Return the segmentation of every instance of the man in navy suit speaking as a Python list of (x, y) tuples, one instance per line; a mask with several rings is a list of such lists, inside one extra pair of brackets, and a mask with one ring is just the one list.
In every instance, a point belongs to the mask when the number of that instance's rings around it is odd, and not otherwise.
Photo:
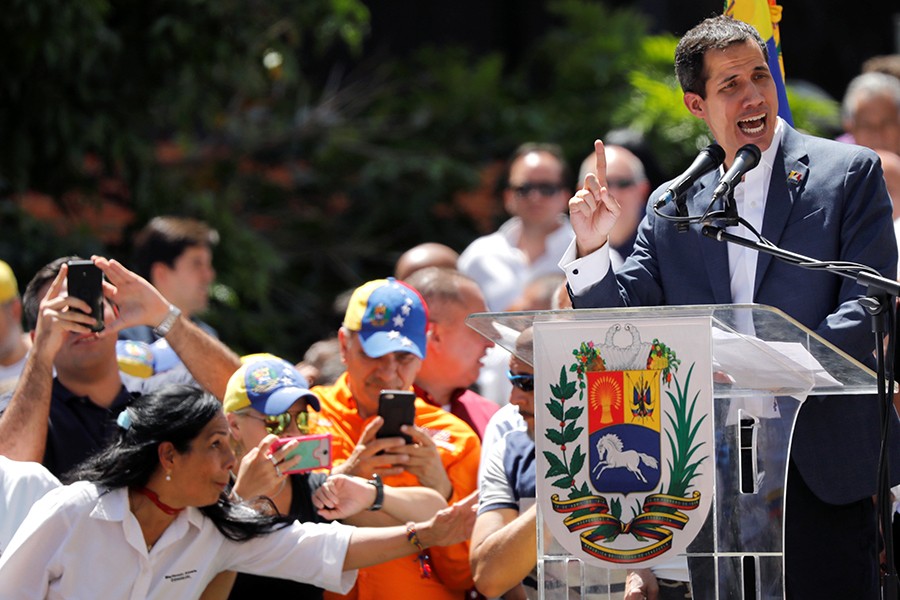
[[(896, 278), (897, 246), (893, 233), (891, 205), (877, 154), (867, 149), (801, 134), (777, 117), (778, 103), (774, 81), (767, 65), (767, 49), (754, 27), (722, 15), (704, 21), (683, 36), (676, 50), (675, 64), (685, 106), (693, 115), (705, 121), (717, 143), (725, 150), (724, 170), (729, 169), (744, 144), (755, 144), (762, 153), (758, 166), (748, 172), (733, 192), (739, 215), (778, 247), (821, 260), (857, 262), (875, 268), (886, 278)], [(609, 266), (608, 235), (621, 210), (607, 186), (603, 144), (595, 141), (597, 176), (588, 175), (583, 186), (569, 201), (570, 220), (577, 236), (561, 260), (575, 308), (701, 304), (758, 303), (777, 307), (856, 359), (872, 367), (875, 340), (868, 316), (857, 300), (867, 292), (863, 286), (830, 273), (803, 269), (756, 251), (706, 238), (694, 224), (684, 233), (649, 209), (668, 184), (654, 192), (631, 255), (617, 272)], [(875, 504), (880, 410), (873, 396), (810, 397), (799, 411), (792, 443), (787, 487), (785, 537), (786, 585), (788, 598), (875, 598), (878, 594), (878, 541)], [(684, 193), (688, 215), (702, 215), (723, 172), (715, 170), (701, 177)], [(900, 459), (897, 414), (892, 413), (892, 483), (900, 482)], [(727, 230), (747, 237), (743, 225)], [(672, 202), (660, 210), (674, 215)]]

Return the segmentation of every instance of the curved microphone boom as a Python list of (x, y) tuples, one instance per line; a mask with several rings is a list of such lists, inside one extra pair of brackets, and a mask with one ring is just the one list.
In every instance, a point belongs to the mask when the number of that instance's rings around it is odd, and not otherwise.
[(753, 144), (746, 144), (739, 149), (736, 155), (733, 163), (729, 169), (720, 180), (712, 195), (713, 201), (723, 196), (730, 195), (746, 173), (757, 166), (761, 157), (761, 152), (757, 146)]
[(655, 205), (655, 209), (661, 208), (666, 204), (676, 200), (684, 194), (698, 178), (717, 168), (724, 162), (725, 152), (722, 147), (717, 144), (711, 144), (702, 150), (688, 169), (669, 186), (665, 193), (660, 196)]

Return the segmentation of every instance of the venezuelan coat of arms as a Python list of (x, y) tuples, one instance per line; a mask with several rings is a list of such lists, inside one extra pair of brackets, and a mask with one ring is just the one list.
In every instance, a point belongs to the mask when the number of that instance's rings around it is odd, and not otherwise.
[(683, 554), (700, 529), (709, 510), (715, 475), (712, 435), (712, 374), (708, 319), (685, 318), (579, 323), (543, 323), (535, 325), (535, 362), (537, 377), (535, 393), (538, 498), (544, 521), (558, 542), (570, 553), (605, 568), (639, 564), (645, 566), (670, 561)]

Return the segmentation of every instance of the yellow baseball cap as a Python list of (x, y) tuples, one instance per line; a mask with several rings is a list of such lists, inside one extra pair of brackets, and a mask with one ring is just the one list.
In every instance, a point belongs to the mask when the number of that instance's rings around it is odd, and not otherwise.
[(15, 276), (10, 266), (4, 261), (0, 260), (0, 305), (18, 297), (19, 293)]

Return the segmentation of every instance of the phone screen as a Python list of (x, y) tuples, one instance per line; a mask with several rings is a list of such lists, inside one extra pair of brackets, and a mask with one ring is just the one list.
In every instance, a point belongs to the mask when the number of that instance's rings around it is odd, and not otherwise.
[(400, 425), (413, 425), (415, 416), (415, 392), (401, 390), (382, 390), (379, 396), (379, 403), (378, 414), (384, 419), (384, 423), (376, 434), (376, 438), (393, 437), (403, 437), (408, 444), (413, 442), (411, 437), (401, 432)]
[(69, 295), (80, 299), (87, 303), (91, 308), (90, 316), (96, 319), (96, 324), (91, 327), (91, 331), (98, 332), (104, 330), (104, 299), (102, 285), (103, 273), (91, 260), (68, 260), (67, 288)]

